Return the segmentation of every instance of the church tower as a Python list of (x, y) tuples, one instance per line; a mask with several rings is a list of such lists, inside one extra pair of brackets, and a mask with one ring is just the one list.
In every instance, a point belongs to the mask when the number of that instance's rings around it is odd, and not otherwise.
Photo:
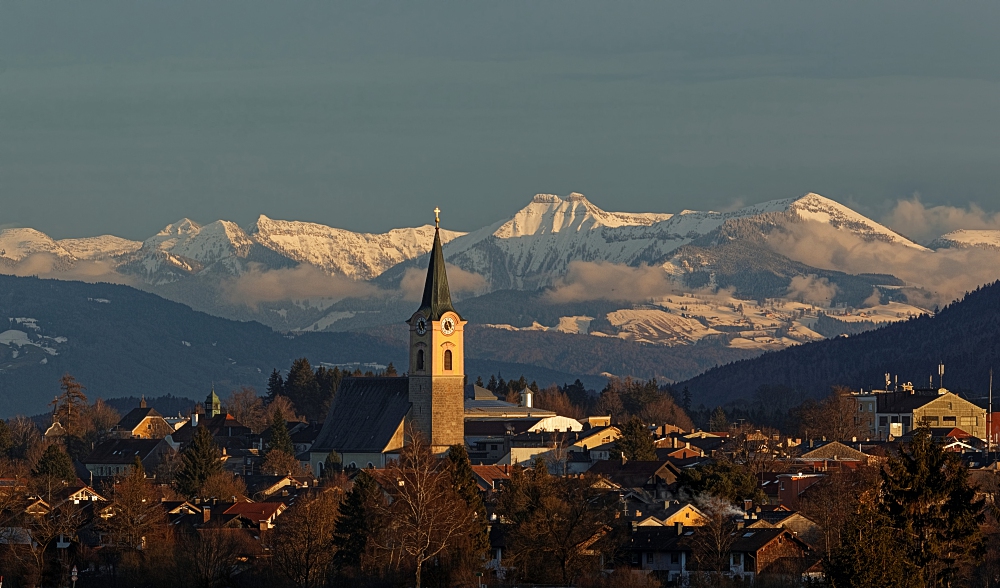
[(407, 322), (409, 326), (409, 400), (411, 404), (409, 419), (413, 426), (424, 435), (435, 453), (443, 453), (452, 445), (464, 443), (464, 327), (466, 323), (452, 306), (439, 230), (439, 210), (435, 209), (435, 233), (421, 305)]

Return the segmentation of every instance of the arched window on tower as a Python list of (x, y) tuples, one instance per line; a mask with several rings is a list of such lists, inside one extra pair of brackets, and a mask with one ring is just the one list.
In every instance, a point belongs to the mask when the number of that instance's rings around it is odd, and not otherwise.
[(417, 371), (424, 371), (424, 350), (421, 349), (417, 351), (416, 367)]
[(453, 363), (452, 358), (452, 351), (449, 349), (444, 351), (443, 365), (445, 371), (451, 371)]

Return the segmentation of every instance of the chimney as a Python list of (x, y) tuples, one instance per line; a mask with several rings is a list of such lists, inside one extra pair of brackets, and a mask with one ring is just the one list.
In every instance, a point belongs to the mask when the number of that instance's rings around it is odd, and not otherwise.
[(197, 412), (192, 412), (190, 419), (191, 419), (191, 425), (192, 427), (196, 427), (198, 426), (199, 416)]
[(684, 526), (683, 522), (675, 522), (675, 526), (676, 532), (678, 536), (683, 535), (684, 530)]
[(211, 516), (211, 508), (207, 505), (202, 508), (202, 522), (207, 524), (210, 520)]

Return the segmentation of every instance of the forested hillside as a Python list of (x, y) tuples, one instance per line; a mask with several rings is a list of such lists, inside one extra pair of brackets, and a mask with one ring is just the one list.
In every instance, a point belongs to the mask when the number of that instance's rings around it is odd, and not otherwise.
[[(69, 372), (85, 385), (90, 398), (156, 396), (169, 395), (202, 400), (213, 385), (223, 397), (231, 390), (246, 385), (263, 392), (270, 370), (286, 368), (294, 358), (307, 357), (314, 365), (368, 363), (406, 365), (405, 331), (385, 329), (368, 332), (334, 332), (283, 334), (255, 322), (241, 322), (215, 317), (126, 286), (0, 276), (0, 417), (41, 413), (58, 390), (59, 377)], [(481, 352), (467, 360), (466, 371), (471, 379), (496, 373), (535, 380), (542, 386), (569, 382), (594, 370), (566, 373), (551, 361), (530, 365), (519, 364), (515, 357), (487, 355), (491, 345), (479, 346), (470, 341), (470, 346)], [(583, 378), (590, 387), (601, 387), (604, 378)]]
[(676, 385), (678, 389), (688, 388), (695, 404), (702, 403), (709, 406), (750, 398), (759, 386), (785, 386), (814, 397), (825, 396), (833, 385), (844, 385), (854, 389), (884, 387), (885, 373), (898, 375), (900, 382), (912, 381), (915, 385), (927, 385), (930, 374), (935, 374), (935, 386), (938, 362), (946, 364), (945, 387), (973, 398), (986, 395), (990, 367), (1000, 367), (1000, 281), (968, 293), (963, 299), (944, 308), (935, 316), (923, 316), (856, 335), (810, 343), (712, 369), (697, 377)]

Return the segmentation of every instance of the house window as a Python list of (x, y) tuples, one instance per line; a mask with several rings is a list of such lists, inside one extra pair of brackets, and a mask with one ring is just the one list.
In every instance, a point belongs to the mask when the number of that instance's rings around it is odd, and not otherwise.
[(670, 560), (672, 564), (676, 564), (679, 563), (679, 553), (675, 552), (672, 552), (670, 556)]
[(654, 560), (654, 555), (651, 551), (646, 554), (646, 560), (647, 564), (652, 564)]
[(939, 417), (937, 416), (926, 416), (925, 419), (927, 425), (933, 427), (937, 426), (939, 423)]
[(417, 350), (416, 368), (419, 372), (424, 370), (424, 350)]
[(943, 424), (952, 426), (956, 425), (957, 421), (956, 417), (954, 416), (944, 416), (943, 419)]
[(444, 371), (451, 371), (453, 364), (452, 356), (452, 352), (450, 349), (444, 351)]
[(632, 553), (632, 564), (637, 566), (640, 562), (640, 554), (636, 553)]
[(905, 427), (910, 427), (912, 423), (912, 417), (910, 416), (903, 416), (902, 418), (902, 422)]
[(888, 426), (888, 417), (884, 416), (880, 416), (882, 417), (879, 417), (879, 426), (883, 427)]
[(960, 424), (963, 426), (974, 426), (978, 425), (978, 417), (961, 417)]
[(743, 564), (743, 553), (733, 553), (732, 558), (733, 566), (741, 567)]

